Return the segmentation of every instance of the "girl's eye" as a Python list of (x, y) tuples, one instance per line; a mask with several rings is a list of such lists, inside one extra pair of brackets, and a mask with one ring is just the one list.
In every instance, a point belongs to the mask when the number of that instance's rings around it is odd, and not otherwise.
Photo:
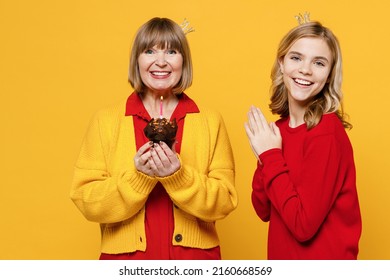
[(326, 64), (321, 61), (317, 61), (316, 60), (315, 65), (323, 67), (326, 66), (324, 65)]
[(145, 51), (145, 54), (153, 54), (153, 50), (149, 49)]
[(296, 56), (291, 56), (290, 59), (295, 61), (299, 61), (300, 59), (300, 57)]

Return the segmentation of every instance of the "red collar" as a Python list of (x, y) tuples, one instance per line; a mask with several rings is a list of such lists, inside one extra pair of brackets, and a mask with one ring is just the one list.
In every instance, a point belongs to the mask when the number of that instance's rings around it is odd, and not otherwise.
[[(134, 92), (127, 99), (125, 116), (138, 116), (147, 120), (150, 120), (151, 118), (146, 110), (140, 97), (138, 93)], [(200, 112), (195, 102), (184, 93), (178, 94), (179, 102), (172, 116), (178, 120), (185, 117), (186, 114), (191, 113), (198, 113)]]

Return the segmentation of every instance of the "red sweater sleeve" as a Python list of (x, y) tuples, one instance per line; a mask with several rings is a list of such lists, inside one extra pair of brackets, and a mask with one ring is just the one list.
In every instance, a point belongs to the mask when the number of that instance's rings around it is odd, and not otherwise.
[(267, 195), (265, 192), (263, 180), (262, 169), (262, 165), (258, 162), (256, 171), (255, 171), (252, 182), (252, 194), (251, 196), (252, 200), (252, 204), (257, 214), (264, 222), (268, 222), (270, 218), (270, 215), (271, 205)]
[[(260, 159), (264, 166), (262, 172), (265, 193), (280, 216), (294, 237), (301, 242), (309, 240), (314, 236), (325, 219), (331, 208), (340, 190), (343, 183), (338, 176), (341, 167), (340, 162), (341, 148), (332, 134), (315, 136), (304, 143), (304, 149), (302, 152), (302, 160), (298, 159), (290, 164), (296, 164), (297, 166), (287, 166), (286, 162), (280, 149), (275, 149), (267, 151), (260, 155)], [(298, 180), (292, 181), (290, 177), (289, 167), (299, 170)]]

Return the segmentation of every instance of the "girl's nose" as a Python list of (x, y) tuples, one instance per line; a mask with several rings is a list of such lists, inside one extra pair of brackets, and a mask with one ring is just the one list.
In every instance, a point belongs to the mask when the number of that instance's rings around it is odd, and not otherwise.
[(299, 73), (306, 75), (310, 75), (312, 74), (311, 65), (310, 63), (303, 63), (299, 69)]

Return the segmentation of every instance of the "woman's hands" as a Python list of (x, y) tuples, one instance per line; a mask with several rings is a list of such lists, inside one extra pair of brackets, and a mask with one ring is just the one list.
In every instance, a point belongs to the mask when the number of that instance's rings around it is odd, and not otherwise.
[(151, 168), (155, 176), (160, 177), (165, 177), (170, 175), (179, 170), (181, 164), (179, 159), (175, 151), (175, 143), (173, 146), (172, 151), (165, 142), (160, 142), (159, 144), (155, 143), (151, 150), (151, 156), (150, 162)]
[(275, 148), (282, 148), (282, 138), (279, 129), (274, 122), (268, 123), (260, 109), (253, 106), (252, 105), (248, 114), (248, 123), (245, 123), (245, 128), (252, 150), (255, 155), (257, 159), (260, 154), (268, 150)]
[(151, 169), (151, 165), (149, 161), (151, 157), (151, 147), (153, 146), (153, 142), (148, 142), (141, 146), (134, 157), (134, 163), (137, 170), (147, 175), (154, 177), (154, 173)]
[(160, 144), (148, 142), (141, 147), (135, 155), (134, 160), (135, 166), (137, 170), (146, 174), (153, 177), (165, 177), (170, 175), (179, 170), (180, 166), (180, 161), (177, 155), (173, 146), (172, 150), (163, 142), (158, 143)]

